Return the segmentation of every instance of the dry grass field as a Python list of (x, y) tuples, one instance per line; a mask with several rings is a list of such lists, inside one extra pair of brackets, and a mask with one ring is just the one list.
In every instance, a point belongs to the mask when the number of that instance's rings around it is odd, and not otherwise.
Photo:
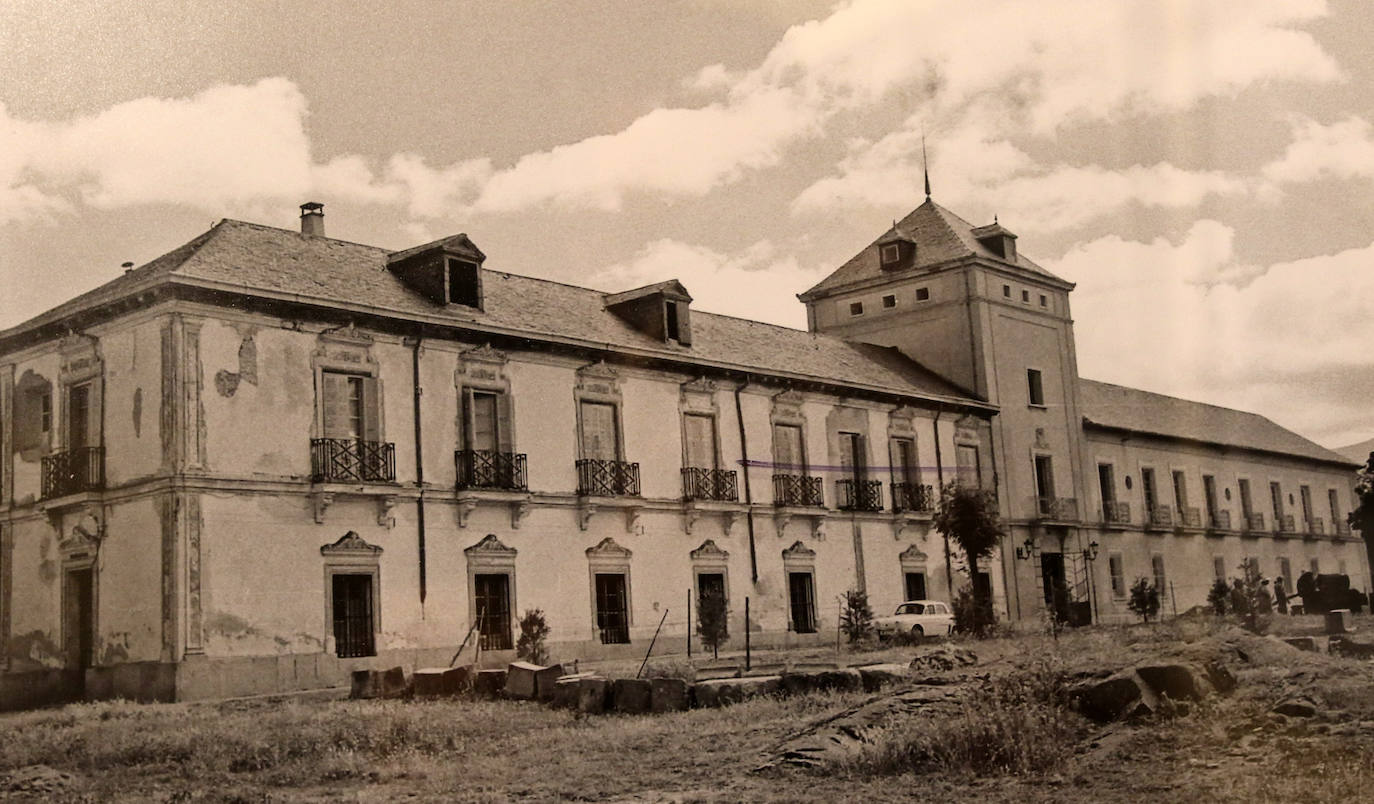
[[(451, 801), (564, 800), (609, 801), (902, 801), (925, 798), (990, 801), (1357, 801), (1374, 787), (1374, 669), (1369, 662), (1301, 652), (1278, 642), (1201, 619), (1127, 628), (1098, 627), (1062, 635), (1026, 634), (964, 644), (979, 655), (979, 663), (957, 678), (958, 710), (950, 715), (877, 723), (864, 752), (819, 770), (759, 769), (784, 739), (807, 725), (875, 697), (859, 693), (818, 693), (666, 715), (584, 716), (527, 702), (450, 700), (438, 701), (253, 700), (169, 705), (100, 703), (0, 716), (0, 787), (1, 795), (63, 801), (286, 801), (389, 800)], [(1186, 714), (1104, 726), (1085, 720), (1065, 706), (1064, 686), (1081, 674), (1158, 657), (1195, 656), (1210, 652), (1224, 657), (1240, 683), (1234, 693), (1195, 704)], [(1315, 715), (1291, 718), (1270, 712), (1276, 703), (1295, 698), (1311, 701)], [(858, 663), (910, 655), (914, 648), (845, 656)], [(682, 660), (660, 660), (660, 673), (683, 668)], [(1287, 632), (1312, 627), (1311, 622), (1279, 623)]]

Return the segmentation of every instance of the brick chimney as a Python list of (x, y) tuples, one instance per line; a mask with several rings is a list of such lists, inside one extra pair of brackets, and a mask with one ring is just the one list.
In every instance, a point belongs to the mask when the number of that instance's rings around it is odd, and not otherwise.
[(308, 237), (321, 237), (325, 236), (323, 204), (316, 202), (308, 202), (300, 206), (301, 235)]

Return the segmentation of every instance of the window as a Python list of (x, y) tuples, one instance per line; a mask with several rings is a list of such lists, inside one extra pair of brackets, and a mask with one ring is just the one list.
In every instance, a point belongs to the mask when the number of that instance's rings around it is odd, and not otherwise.
[(1340, 513), (1339, 496), (1336, 489), (1328, 489), (1328, 503), (1332, 522), (1334, 526), (1332, 531), (1336, 533), (1343, 520)]
[(1047, 296), (1044, 294), (1039, 294), (1039, 306), (1043, 307), (1047, 307)]
[(1037, 455), (1034, 459), (1035, 477), (1037, 496), (1042, 500), (1052, 500), (1055, 496), (1052, 462), (1051, 456), (1045, 455)]
[(1313, 519), (1313, 514), (1311, 492), (1310, 486), (1302, 485), (1300, 488), (1300, 496), (1303, 519), (1304, 522), (1310, 523)]
[(52, 396), (50, 392), (46, 391), (34, 392), (36, 406), (39, 411), (40, 423), (40, 431), (45, 435), (51, 432), (52, 428)]
[(1028, 396), (1030, 405), (1043, 407), (1045, 403), (1042, 380), (1042, 374), (1040, 370), (1034, 369), (1027, 369)]
[(1011, 285), (1004, 284), (1002, 289), (1004, 298), (1011, 298)]
[(375, 655), (373, 606), (374, 608), (373, 575), (360, 573), (336, 573), (331, 575), (332, 596), (333, 628), (337, 656), (341, 658), (371, 656)]
[(1152, 512), (1156, 510), (1158, 501), (1156, 488), (1155, 475), (1153, 468), (1145, 467), (1141, 467), (1141, 479), (1142, 491), (1144, 502), (1147, 512)]
[(1185, 472), (1181, 470), (1173, 470), (1172, 477), (1175, 503), (1176, 507), (1181, 514), (1187, 507), (1188, 502)]
[(620, 449), (616, 405), (608, 402), (598, 402), (583, 400), (580, 404), (581, 447), (582, 457), (587, 459), (616, 461), (620, 459)]
[(718, 468), (715, 419), (712, 415), (694, 414), (684, 414), (684, 466), (688, 467), (713, 470)]
[(861, 434), (846, 432), (839, 432), (841, 476), (859, 483), (863, 480), (866, 473), (866, 465), (864, 445), (864, 439)]
[(1168, 591), (1164, 560), (1164, 556), (1160, 554), (1153, 554), (1151, 560), (1153, 579), (1153, 583), (1161, 598), (1163, 598)]
[(1113, 596), (1117, 598), (1124, 598), (1126, 595), (1126, 584), (1124, 574), (1124, 566), (1122, 554), (1117, 553), (1109, 554), (1109, 567), (1111, 588)]
[(914, 441), (909, 438), (896, 437), (891, 439), (889, 445), (891, 468), (891, 482), (895, 483), (912, 484), (919, 482), (919, 473), (915, 458), (916, 454)]
[[(728, 611), (728, 596), (724, 571), (714, 571), (712, 572), (698, 572), (696, 576), (697, 586), (697, 597), (698, 613), (702, 603), (708, 599), (713, 598), (719, 599)], [(728, 640), (728, 624), (724, 635)]]
[(1024, 303), (1030, 303), (1030, 292), (1027, 290), (1021, 290), (1021, 301)]
[(816, 624), (814, 600), (815, 600), (813, 574), (809, 571), (788, 571), (789, 612), (792, 630), (797, 633), (816, 633)]
[(895, 308), (897, 301), (895, 295), (890, 294), (882, 296), (882, 307), (890, 309)]
[(627, 586), (626, 575), (622, 573), (595, 573), (596, 624), (601, 644), (626, 644), (630, 643)]
[(681, 336), (679, 324), (679, 317), (678, 306), (675, 302), (669, 301), (665, 303), (667, 335), (668, 339), (678, 341)]
[(503, 395), (495, 392), (466, 389), (464, 396), (465, 405), (464, 418), (466, 426), (465, 441), (468, 450), (502, 451), (503, 422), (501, 421), (500, 410)]
[(1227, 578), (1225, 559), (1221, 556), (1215, 556), (1213, 560), (1213, 568), (1215, 580), (1225, 582)]
[(927, 590), (925, 573), (921, 572), (911, 572), (909, 571), (904, 573), (904, 578), (905, 600), (924, 600), (927, 596)]
[(851, 316), (857, 316), (862, 315), (864, 311), (862, 302), (851, 302), (849, 306), (849, 311)]
[(980, 458), (977, 446), (968, 444), (959, 444), (956, 448), (956, 479), (961, 485), (974, 487), (981, 486), (981, 475)]
[(513, 647), (511, 623), (511, 575), (505, 572), (484, 572), (472, 574), (474, 603), (479, 624), (480, 647), (484, 650), (508, 650)]
[[(65, 447), (68, 451), (76, 451), (92, 445), (90, 418), (91, 413), (90, 398), (91, 387), (88, 382), (67, 387), (67, 428)], [(50, 402), (50, 395), (46, 399)]]
[(1275, 522), (1275, 528), (1279, 527), (1283, 518), (1283, 501), (1280, 483), (1276, 482), (1270, 482), (1271, 501)]
[(453, 258), (448, 258), (448, 303), (481, 308), (481, 298), (480, 269), (477, 263)]
[(1214, 526), (1219, 518), (1219, 513), (1215, 479), (1212, 475), (1203, 475), (1204, 493), (1204, 498), (1209, 524)]
[(375, 442), (380, 440), (377, 385), (375, 377), (326, 370), (322, 373), (323, 387), (323, 402), (322, 421), (324, 438), (335, 439), (349, 439)]
[(1243, 519), (1244, 518), (1247, 528), (1252, 518), (1253, 510), (1253, 506), (1249, 479), (1243, 478), (1237, 480)]
[(774, 468), (783, 474), (805, 474), (808, 469), (803, 446), (802, 429), (799, 425), (787, 424), (775, 424), (773, 428), (773, 454)]
[(881, 261), (883, 265), (889, 265), (900, 261), (901, 252), (899, 244), (894, 243), (886, 244), (881, 247)]
[(925, 287), (916, 288), (915, 297), (917, 301), (927, 301), (930, 297), (929, 289)]
[(1278, 561), (1279, 565), (1278, 577), (1282, 579), (1289, 590), (1293, 590), (1293, 580), (1290, 561), (1288, 557), (1280, 557)]

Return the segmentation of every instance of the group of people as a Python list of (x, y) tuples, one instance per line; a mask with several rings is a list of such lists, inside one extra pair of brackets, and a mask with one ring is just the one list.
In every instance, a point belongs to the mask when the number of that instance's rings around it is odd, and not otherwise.
[[(1289, 602), (1290, 592), (1286, 587), (1284, 577), (1275, 577), (1272, 594), (1269, 580), (1262, 577), (1251, 593), (1247, 593), (1246, 584), (1239, 578), (1233, 579), (1229, 602), (1232, 610), (1239, 614), (1269, 614), (1276, 610), (1280, 614), (1290, 614)], [(1297, 580), (1295, 597), (1306, 599), (1316, 593), (1316, 580), (1311, 572), (1303, 572)]]

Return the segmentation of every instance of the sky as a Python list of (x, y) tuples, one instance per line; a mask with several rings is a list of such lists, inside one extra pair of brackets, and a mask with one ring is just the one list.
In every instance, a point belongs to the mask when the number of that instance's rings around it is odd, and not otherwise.
[(6, 0), (0, 7), (0, 325), (8, 328), (191, 239), (225, 217), (296, 229), (299, 203), (324, 202), (329, 236), (397, 249), (463, 231), (488, 255), (486, 267), (617, 291), (673, 277), (683, 281), (699, 309), (805, 328), (804, 308), (795, 298), (924, 200), (921, 171), (928, 166), (934, 200), (977, 225), (997, 220), (1018, 235), (1018, 250), (1078, 286), (1071, 296), (1081, 376), (1257, 412), (1333, 448), (1374, 436), (1374, 63), (1374, 5), (1362, 0), (1044, 0), (958, 3), (917, 0), (666, 0), (656, 3), (597, 0), (350, 3)]

